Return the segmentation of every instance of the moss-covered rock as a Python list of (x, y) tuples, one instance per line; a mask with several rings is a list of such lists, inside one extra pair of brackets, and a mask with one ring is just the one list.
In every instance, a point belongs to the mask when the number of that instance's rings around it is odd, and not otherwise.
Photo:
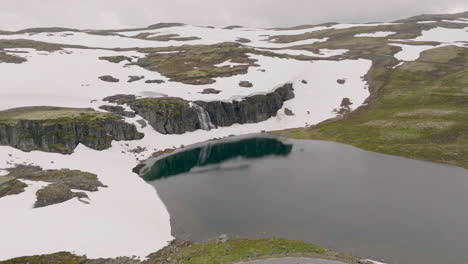
[(0, 261), (0, 264), (84, 264), (86, 261), (86, 257), (82, 256), (77, 256), (71, 253), (67, 252), (60, 252), (53, 254), (45, 255), (41, 255), (22, 257), (12, 259), (4, 261)]
[(22, 193), (27, 186), (22, 180), (46, 182), (50, 184), (41, 189), (36, 192), (36, 201), (33, 207), (43, 207), (64, 202), (76, 197), (79, 198), (88, 198), (87, 194), (83, 192), (77, 192), (71, 190), (79, 190), (93, 192), (98, 191), (98, 187), (107, 187), (100, 182), (95, 174), (81, 171), (64, 169), (60, 170), (42, 170), (42, 168), (35, 166), (17, 165), (16, 167), (7, 169), (8, 175), (0, 178), (0, 198), (7, 195), (12, 195)]
[(98, 108), (109, 112), (114, 113), (118, 115), (131, 118), (135, 117), (135, 113), (131, 111), (127, 111), (121, 106), (103, 105)]
[(27, 61), (25, 58), (3, 52), (0, 51), (0, 63), (12, 63), (19, 64)]
[(119, 82), (119, 79), (114, 77), (110, 75), (102, 75), (104, 76), (100, 76), (99, 79), (106, 82)]
[(10, 195), (15, 195), (24, 192), (24, 191), (27, 186), (28, 185), (16, 179), (15, 177), (11, 176), (3, 176), (1, 177), (0, 178), (0, 198)]
[(200, 101), (194, 102), (205, 109), (211, 117), (211, 122), (216, 126), (230, 126), (236, 123), (242, 124), (249, 123), (256, 123), (264, 121), (273, 116), (276, 116), (277, 112), (283, 107), (283, 103), (288, 100), (294, 98), (293, 85), (289, 83), (279, 88), (273, 92), (265, 95), (257, 95), (246, 98), (240, 101), (227, 102), (217, 101), (206, 102)]
[[(138, 60), (136, 64), (146, 69), (158, 72), (174, 81), (190, 84), (198, 85), (205, 84), (211, 84), (215, 82), (214, 78), (221, 77), (227, 77), (247, 73), (249, 67), (255, 66), (255, 60), (249, 58), (248, 53), (256, 50), (243, 47), (238, 43), (219, 43), (221, 44), (210, 45), (186, 46), (178, 47), (177, 53), (158, 53), (162, 50), (145, 50), (148, 54), (147, 56)], [(228, 66), (220, 67), (216, 65), (229, 60), (233, 62), (245, 64), (232, 67)]]
[(169, 245), (155, 253), (150, 254), (147, 259), (141, 261), (136, 259), (123, 257), (112, 259), (88, 259), (84, 256), (77, 256), (70, 253), (63, 252), (54, 254), (16, 258), (5, 261), (0, 261), (0, 264), (80, 264), (171, 264), (175, 263), (194, 264), (216, 264), (235, 263), (241, 261), (249, 261), (257, 259), (293, 256), (294, 257), (310, 257), (328, 260), (334, 260), (352, 264), (363, 263), (356, 257), (350, 256), (312, 244), (300, 241), (290, 240), (279, 238), (251, 239), (226, 239), (224, 240), (216, 240), (196, 243), (188, 241), (176, 240), (172, 241)]
[(55, 152), (67, 154), (72, 153), (76, 146), (81, 143), (88, 147), (98, 150), (102, 150), (110, 147), (113, 140), (133, 140), (140, 139), (144, 136), (137, 131), (135, 125), (124, 122), (121, 117), (114, 114), (97, 112), (90, 109), (60, 108), (55, 107), (27, 107), (23, 108), (17, 108), (4, 111), (0, 111), (0, 145), (6, 145), (14, 147), (24, 151), (39, 150), (49, 152)]
[(128, 103), (131, 109), (148, 121), (149, 124), (157, 131), (164, 134), (181, 134), (188, 131), (192, 131), (203, 128), (202, 127), (196, 111), (189, 103), (189, 102), (180, 98), (170, 97), (166, 97), (162, 98), (151, 98), (139, 99), (129, 102)]
[(127, 56), (102, 56), (104, 57), (99, 57), (100, 60), (103, 60), (114, 63), (119, 63), (123, 61), (126, 61), (131, 62), (132, 60), (132, 58)]
[(45, 207), (47, 206), (56, 204), (64, 202), (74, 198), (88, 198), (87, 194), (83, 192), (72, 192), (65, 184), (59, 183), (53, 183), (41, 189), (36, 192), (36, 201), (34, 205), (35, 208)]
[(257, 95), (245, 98), (240, 101), (227, 102), (217, 101), (206, 102), (202, 101), (190, 102), (181, 98), (170, 97), (154, 98), (147, 98), (139, 99), (132, 95), (117, 95), (104, 98), (105, 101), (129, 105), (131, 109), (148, 121), (149, 124), (157, 131), (164, 134), (179, 134), (200, 129), (205, 129), (202, 122), (207, 120), (201, 120), (200, 111), (205, 111), (213, 126), (230, 126), (236, 123), (242, 124), (249, 123), (258, 123), (276, 115), (279, 110), (283, 107), (283, 103), (288, 100), (294, 98), (293, 85), (289, 83), (271, 93), (264, 95)]

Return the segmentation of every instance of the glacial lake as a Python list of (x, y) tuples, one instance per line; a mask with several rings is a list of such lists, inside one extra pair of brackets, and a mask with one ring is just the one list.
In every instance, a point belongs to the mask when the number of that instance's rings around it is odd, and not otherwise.
[(350, 254), (384, 260), (388, 263), (455, 264), (468, 263), (468, 171), (458, 167), (409, 159), (364, 151), (354, 147), (332, 142), (289, 140), (261, 135), (254, 135), (199, 144), (181, 149), (170, 155), (147, 162), (148, 167), (142, 171), (142, 177), (155, 187), (171, 216), (172, 233), (177, 238), (201, 241), (215, 238), (222, 234), (245, 238), (278, 237), (303, 240)]

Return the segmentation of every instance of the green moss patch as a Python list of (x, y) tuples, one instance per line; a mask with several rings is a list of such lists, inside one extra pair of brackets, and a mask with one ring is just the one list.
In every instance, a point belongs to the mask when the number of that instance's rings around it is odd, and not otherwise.
[(278, 238), (254, 239), (230, 239), (223, 241), (220, 240), (200, 243), (195, 243), (177, 240), (172, 241), (170, 245), (155, 253), (149, 255), (147, 260), (141, 261), (126, 258), (110, 259), (90, 260), (85, 257), (79, 256), (64, 252), (48, 255), (35, 256), (18, 258), (5, 261), (0, 261), (0, 264), (17, 264), (36, 263), (40, 264), (51, 263), (62, 263), (71, 264), (94, 263), (106, 264), (117, 263), (166, 264), (173, 263), (196, 264), (218, 264), (231, 263), (241, 261), (276, 257), (295, 256), (313, 257), (341, 261), (345, 263), (359, 263), (357, 258), (349, 256), (308, 243), (304, 242)]

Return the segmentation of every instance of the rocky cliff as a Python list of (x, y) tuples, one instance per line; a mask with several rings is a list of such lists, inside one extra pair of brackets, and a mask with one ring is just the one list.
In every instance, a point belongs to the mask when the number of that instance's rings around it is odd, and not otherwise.
[(288, 83), (271, 93), (264, 95), (257, 95), (246, 98), (240, 101), (227, 102), (215, 101), (208, 102), (198, 101), (194, 102), (198, 105), (202, 107), (209, 113), (212, 123), (216, 126), (230, 126), (236, 123), (242, 124), (249, 123), (256, 123), (264, 121), (277, 114), (278, 111), (283, 107), (283, 103), (288, 100), (294, 98), (293, 85)]
[(164, 134), (182, 134), (189, 131), (194, 131), (198, 129), (208, 130), (220, 126), (230, 126), (234, 124), (257, 123), (276, 115), (279, 110), (283, 107), (283, 103), (288, 100), (294, 98), (293, 85), (288, 83), (272, 92), (264, 95), (257, 95), (245, 98), (243, 100), (230, 102), (214, 101), (209, 102), (201, 101), (191, 102), (180, 98), (170, 97), (137, 99), (133, 96), (123, 95), (117, 95), (105, 98), (103, 100), (115, 103), (129, 105), (131, 109), (148, 121), (151, 126), (157, 131)]
[(34, 107), (32, 108), (18, 108), (0, 112), (0, 145), (6, 145), (14, 147), (24, 151), (39, 150), (49, 152), (56, 152), (66, 154), (72, 153), (76, 146), (81, 143), (88, 147), (98, 150), (102, 150), (110, 147), (113, 140), (133, 140), (140, 139), (144, 136), (137, 131), (135, 126), (124, 122), (122, 118), (114, 114), (96, 112), (88, 109), (70, 109), (50, 107)]
[(165, 97), (163, 98), (155, 98), (137, 99), (128, 103), (133, 110), (139, 115), (146, 119), (151, 126), (157, 131), (164, 134), (181, 134), (189, 131), (193, 131), (201, 128), (201, 125), (197, 115), (196, 109), (192, 107), (189, 102), (180, 98), (170, 97)]

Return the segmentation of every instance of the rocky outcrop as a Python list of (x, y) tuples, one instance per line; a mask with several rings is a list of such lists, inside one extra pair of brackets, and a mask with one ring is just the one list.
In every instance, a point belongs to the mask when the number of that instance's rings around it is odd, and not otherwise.
[(16, 179), (15, 177), (11, 176), (3, 176), (1, 177), (0, 178), (0, 198), (4, 197), (5, 196), (18, 194), (24, 192), (24, 191), (27, 186), (28, 185)]
[(152, 83), (161, 84), (166, 82), (163, 80), (155, 79), (153, 80), (147, 80), (144, 82), (150, 84)]
[(36, 192), (36, 201), (34, 205), (35, 208), (45, 207), (51, 205), (58, 204), (67, 201), (76, 197), (77, 198), (81, 199), (85, 198), (89, 198), (87, 194), (83, 192), (72, 192), (70, 188), (65, 185), (61, 183), (53, 183), (41, 189)]
[(98, 180), (97, 175), (91, 173), (75, 170), (61, 169), (63, 170), (44, 170), (37, 166), (33, 166), (17, 165), (16, 167), (8, 169), (9, 173), (7, 176), (0, 178), (0, 198), (4, 196), (18, 194), (22, 193), (27, 185), (20, 180), (47, 182), (45, 183), (51, 183), (36, 192), (36, 201), (34, 205), (35, 208), (47, 206), (64, 202), (76, 197), (81, 201), (86, 202), (80, 199), (89, 198), (85, 192), (77, 192), (77, 190), (92, 192), (97, 192), (99, 187), (107, 187)]
[(213, 88), (206, 88), (208, 89), (204, 89), (201, 93), (202, 94), (217, 94), (221, 93), (221, 91)]
[(153, 98), (137, 99), (127, 103), (137, 114), (141, 116), (157, 131), (163, 134), (182, 134), (188, 131), (193, 131), (201, 128), (196, 109), (192, 108), (189, 102), (180, 98), (170, 97), (165, 97), (163, 98)]
[(238, 38), (237, 37), (236, 42), (242, 43), (246, 44), (244, 43), (249, 43), (252, 41), (246, 38)]
[(253, 87), (253, 84), (251, 82), (247, 81), (240, 81), (239, 84), (240, 87), (249, 88)]
[(230, 102), (214, 101), (208, 102), (202, 101), (190, 102), (180, 98), (171, 97), (138, 99), (130, 95), (117, 95), (105, 98), (103, 100), (121, 104), (127, 104), (134, 111), (148, 121), (149, 124), (157, 131), (164, 134), (180, 134), (201, 129), (208, 130), (220, 126), (230, 126), (234, 124), (258, 123), (276, 115), (279, 110), (283, 107), (283, 103), (288, 100), (294, 98), (293, 85), (288, 83), (272, 92), (264, 95), (257, 95), (245, 98), (243, 100)]
[(142, 79), (144, 79), (144, 76), (129, 76), (129, 80), (128, 81), (129, 83), (141, 80)]
[(249, 123), (256, 123), (264, 121), (273, 116), (276, 116), (277, 112), (283, 107), (283, 103), (288, 100), (294, 98), (294, 90), (292, 84), (287, 84), (280, 88), (279, 88), (273, 92), (265, 95), (257, 95), (246, 98), (240, 101), (227, 102), (215, 101), (210, 102), (196, 101), (195, 103), (205, 109), (209, 113), (212, 123), (216, 126), (230, 126), (236, 123), (242, 124)]
[(19, 64), (27, 61), (25, 58), (9, 54), (0, 51), (0, 63), (12, 63)]
[(123, 61), (126, 61), (131, 62), (132, 60), (132, 58), (131, 57), (123, 56), (102, 56), (104, 57), (99, 57), (100, 60), (105, 60), (109, 62), (115, 63), (119, 63)]
[(102, 150), (110, 147), (113, 140), (134, 140), (143, 138), (143, 134), (139, 133), (134, 125), (124, 122), (121, 117), (114, 114), (91, 111), (85, 111), (76, 116), (45, 119), (38, 118), (28, 119), (11, 119), (1, 120), (2, 112), (0, 112), (0, 145), (7, 145), (25, 151), (39, 150), (49, 152), (56, 152), (66, 154), (72, 153), (76, 146), (81, 143), (90, 148), (97, 150)]
[(131, 118), (135, 117), (135, 113), (131, 111), (127, 111), (121, 106), (103, 105), (98, 108), (109, 112), (114, 113), (118, 115)]
[(100, 76), (99, 79), (106, 82), (119, 82), (119, 79), (116, 78), (112, 76), (108, 75), (103, 75), (105, 76)]

